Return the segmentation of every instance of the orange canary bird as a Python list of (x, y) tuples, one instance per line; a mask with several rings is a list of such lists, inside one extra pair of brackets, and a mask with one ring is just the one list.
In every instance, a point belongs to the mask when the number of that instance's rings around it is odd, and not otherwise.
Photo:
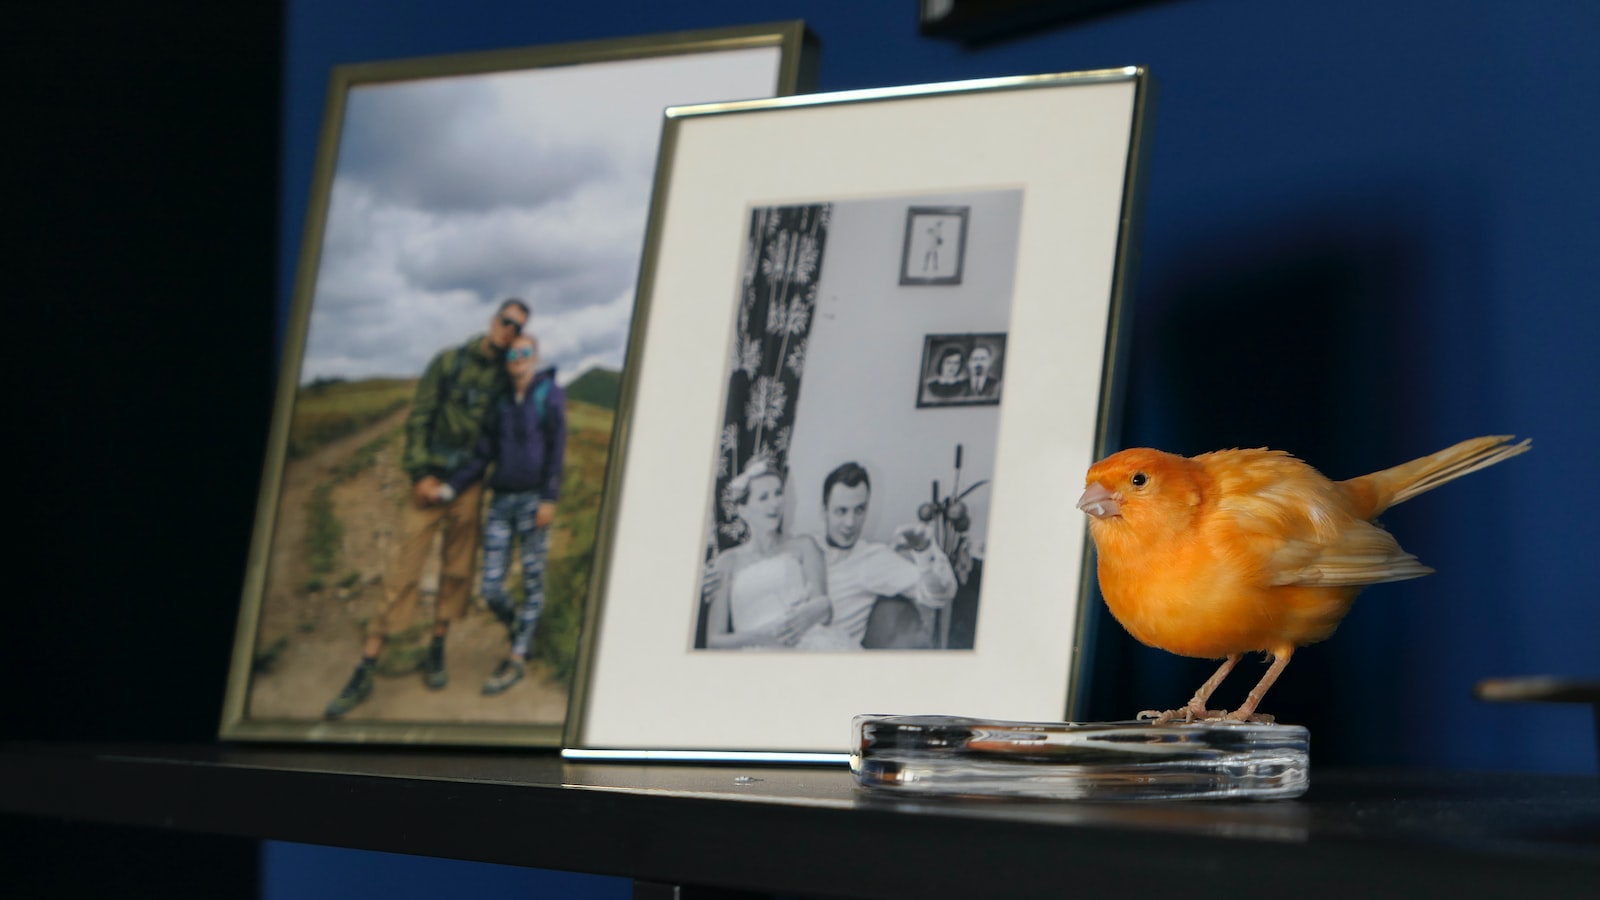
[[(1139, 713), (1158, 722), (1204, 719), (1271, 722), (1255, 710), (1297, 648), (1330, 637), (1365, 585), (1417, 578), (1432, 572), (1372, 520), (1388, 508), (1455, 479), (1528, 451), (1531, 441), (1512, 443), (1512, 436), (1486, 436), (1461, 442), (1438, 453), (1367, 475), (1336, 483), (1285, 451), (1236, 448), (1186, 457), (1145, 448), (1122, 450), (1091, 466), (1078, 508), (1089, 515), (1089, 530), (1097, 550), (1099, 583), (1110, 612), (1139, 642), (1184, 656), (1223, 659), (1222, 665), (1182, 708)], [(1270, 653), (1273, 662), (1241, 706), (1231, 713), (1206, 709), (1210, 696), (1246, 652)]]

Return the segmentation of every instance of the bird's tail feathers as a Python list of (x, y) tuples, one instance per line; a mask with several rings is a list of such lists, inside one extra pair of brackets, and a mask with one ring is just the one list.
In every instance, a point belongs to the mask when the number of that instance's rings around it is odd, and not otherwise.
[[(1381, 505), (1375, 510), (1375, 514), (1463, 476), (1521, 454), (1531, 449), (1531, 438), (1513, 444), (1514, 435), (1499, 435), (1469, 439), (1433, 454), (1358, 479), (1368, 481), (1376, 491)], [(1384, 495), (1390, 496), (1387, 502), (1381, 502)]]

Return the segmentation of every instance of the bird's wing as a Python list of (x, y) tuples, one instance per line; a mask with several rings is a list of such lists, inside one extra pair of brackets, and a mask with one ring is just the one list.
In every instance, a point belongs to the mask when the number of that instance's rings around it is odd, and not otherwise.
[(1433, 572), (1400, 547), (1394, 537), (1380, 527), (1348, 513), (1342, 498), (1331, 484), (1299, 478), (1267, 479), (1248, 485), (1249, 490), (1231, 492), (1219, 508), (1243, 539), (1268, 585), (1356, 586), (1417, 578)]
[(1432, 573), (1432, 569), (1421, 564), (1416, 557), (1403, 550), (1387, 531), (1371, 523), (1353, 518), (1343, 523), (1334, 541), (1295, 539), (1287, 540), (1275, 553), (1269, 566), (1272, 584), (1281, 585), (1355, 586), (1413, 579)]

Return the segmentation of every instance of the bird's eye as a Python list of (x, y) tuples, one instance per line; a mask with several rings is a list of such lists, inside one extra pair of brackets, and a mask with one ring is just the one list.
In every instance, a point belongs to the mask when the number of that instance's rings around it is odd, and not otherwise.
[(1143, 487), (1148, 481), (1148, 477), (1144, 472), (1140, 471), (1135, 473), (1131, 478), (1131, 482), (1134, 487)]

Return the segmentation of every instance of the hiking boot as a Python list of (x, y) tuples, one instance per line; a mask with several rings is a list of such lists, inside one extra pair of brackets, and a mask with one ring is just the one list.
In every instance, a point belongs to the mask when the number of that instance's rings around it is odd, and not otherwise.
[(430, 644), (423, 666), (423, 679), (426, 686), (432, 690), (440, 690), (447, 686), (449, 678), (445, 665), (443, 640), (435, 639)]
[(525, 674), (525, 666), (522, 662), (512, 659), (503, 660), (493, 674), (486, 682), (482, 689), (482, 693), (489, 696), (496, 695), (503, 692), (522, 679)]
[(331, 720), (340, 718), (364, 701), (372, 694), (374, 683), (374, 676), (372, 666), (362, 663), (357, 668), (347, 684), (342, 690), (325, 708), (325, 717)]

